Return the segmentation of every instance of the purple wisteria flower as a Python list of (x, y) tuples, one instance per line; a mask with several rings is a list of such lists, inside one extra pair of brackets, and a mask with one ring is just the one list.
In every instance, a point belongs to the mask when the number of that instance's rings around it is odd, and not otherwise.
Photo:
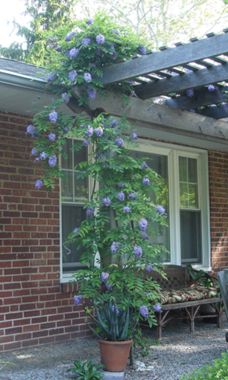
[(90, 145), (90, 141), (86, 139), (83, 139), (83, 144), (82, 142), (83, 146), (85, 146), (86, 147)]
[(118, 121), (116, 119), (112, 119), (110, 125), (111, 128), (113, 128), (117, 126), (118, 125)]
[(69, 58), (73, 59), (77, 57), (79, 53), (79, 49), (78, 49), (74, 47), (73, 48), (69, 50), (68, 54)]
[(88, 125), (88, 127), (85, 133), (86, 136), (88, 137), (92, 137), (94, 130), (92, 126)]
[(131, 207), (127, 206), (124, 206), (123, 208), (123, 212), (126, 213), (130, 213), (131, 211)]
[(96, 36), (96, 41), (98, 45), (101, 45), (105, 43), (105, 37), (101, 34), (100, 34)]
[(66, 41), (68, 42), (72, 40), (72, 39), (76, 34), (76, 33), (72, 31), (70, 32), (66, 35), (65, 40)]
[(194, 90), (191, 88), (190, 88), (186, 90), (186, 96), (189, 97), (193, 97), (194, 95)]
[(207, 86), (208, 91), (210, 92), (214, 92), (216, 89), (216, 87), (214, 85), (210, 84)]
[(87, 90), (87, 94), (90, 99), (95, 99), (96, 97), (96, 89), (95, 89), (91, 87)]
[(124, 145), (124, 141), (121, 137), (117, 137), (115, 140), (115, 144), (119, 147), (123, 147)]
[(132, 140), (137, 140), (138, 138), (138, 136), (136, 132), (132, 132), (131, 137)]
[(41, 179), (37, 179), (35, 182), (35, 188), (39, 190), (40, 189), (43, 187), (43, 181)]
[(118, 252), (116, 251), (118, 251), (120, 247), (120, 243), (118, 242), (113, 241), (111, 245), (111, 252), (114, 254)]
[(166, 210), (165, 209), (162, 205), (157, 205), (156, 208), (157, 213), (161, 215), (164, 215)]
[(148, 318), (149, 314), (149, 311), (147, 306), (143, 305), (144, 306), (140, 306), (139, 311), (141, 316), (145, 318)]
[(137, 198), (137, 193), (135, 192), (131, 192), (128, 194), (128, 198), (131, 200), (136, 200)]
[(56, 139), (56, 134), (51, 132), (51, 133), (48, 134), (48, 140), (52, 142), (54, 142)]
[(94, 131), (97, 137), (101, 137), (103, 134), (103, 129), (100, 127), (98, 127), (94, 129)]
[(144, 161), (141, 165), (141, 169), (144, 170), (149, 168), (148, 164)]
[(150, 179), (148, 177), (144, 177), (142, 183), (144, 184), (142, 185), (148, 186), (150, 183)]
[(100, 277), (102, 282), (106, 282), (107, 281), (109, 277), (109, 273), (105, 272), (102, 272)]
[(26, 131), (27, 134), (32, 136), (32, 137), (36, 136), (37, 132), (37, 130), (35, 126), (31, 124), (27, 126)]
[(82, 295), (76, 295), (73, 297), (73, 301), (75, 305), (80, 305), (82, 303), (83, 297)]
[(147, 273), (151, 273), (153, 270), (153, 266), (151, 264), (147, 264), (145, 268), (145, 270)]
[(69, 103), (70, 99), (70, 95), (69, 97), (68, 93), (65, 92), (61, 94), (61, 97), (62, 99), (66, 104)]
[(111, 199), (108, 197), (104, 197), (102, 200), (102, 204), (107, 207), (109, 207), (111, 204)]
[(146, 230), (148, 226), (148, 222), (145, 218), (141, 218), (138, 224), (140, 231), (146, 231)]
[(41, 152), (39, 156), (39, 157), (40, 160), (44, 160), (48, 158), (48, 154), (45, 152)]
[(58, 119), (58, 114), (54, 109), (53, 111), (49, 113), (48, 117), (50, 122), (52, 123), (56, 123)]
[(117, 195), (117, 199), (120, 201), (124, 201), (125, 200), (125, 196), (124, 192), (120, 191), (122, 192), (119, 192)]
[(135, 245), (133, 249), (133, 252), (136, 257), (140, 258), (142, 255), (143, 251), (141, 246)]
[(83, 76), (85, 81), (85, 82), (90, 83), (92, 81), (92, 77), (90, 73), (89, 72), (85, 72)]
[(91, 42), (91, 38), (87, 37), (83, 38), (81, 42), (83, 46), (88, 46)]
[(36, 148), (32, 148), (31, 153), (32, 156), (36, 156), (38, 153), (38, 152)]
[(93, 218), (94, 216), (94, 210), (95, 212), (94, 208), (90, 207), (89, 206), (86, 210), (86, 214), (87, 218)]
[(92, 22), (94, 22), (92, 18), (91, 18), (86, 21), (87, 25), (90, 25), (94, 23)]
[(71, 82), (75, 82), (75, 81), (77, 77), (77, 75), (78, 75), (76, 70), (71, 70), (68, 74), (68, 78)]
[(146, 55), (147, 54), (147, 50), (146, 47), (142, 46), (140, 46), (139, 45), (138, 50), (141, 55)]
[(153, 310), (156, 312), (161, 312), (161, 308), (162, 309), (160, 304), (156, 304), (153, 306)]
[(54, 81), (57, 77), (57, 76), (56, 72), (52, 72), (48, 74), (48, 79), (47, 77), (48, 82)]
[(57, 163), (57, 157), (54, 153), (54, 155), (52, 155), (49, 157), (48, 164), (50, 167), (55, 167)]

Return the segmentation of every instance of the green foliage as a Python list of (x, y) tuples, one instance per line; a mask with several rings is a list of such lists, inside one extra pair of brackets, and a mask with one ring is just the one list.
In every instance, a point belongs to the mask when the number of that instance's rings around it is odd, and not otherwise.
[(74, 362), (74, 367), (72, 367), (69, 371), (73, 373), (75, 376), (74, 378), (78, 380), (101, 380), (102, 378), (102, 374), (101, 369), (102, 371), (102, 366), (93, 362), (89, 360), (81, 361), (82, 360), (77, 360), (75, 361)]
[(213, 361), (213, 364), (211, 365), (204, 366), (204, 367), (195, 371), (191, 374), (185, 375), (181, 377), (181, 380), (228, 380), (228, 353), (224, 352), (221, 357)]
[[(151, 231), (155, 224), (166, 226), (166, 220), (164, 207), (167, 190), (163, 180), (145, 163), (146, 158), (138, 158), (132, 153), (137, 146), (137, 135), (126, 119), (118, 120), (109, 115), (102, 113), (92, 119), (88, 116), (83, 117), (79, 115), (69, 116), (59, 110), (61, 105), (73, 95), (75, 99), (78, 95), (78, 102), (88, 111), (88, 98), (98, 89), (102, 90), (101, 74), (104, 65), (126, 60), (137, 54), (142, 43), (128, 29), (119, 27), (109, 17), (98, 14), (92, 22), (87, 20), (72, 23), (70, 31), (65, 25), (56, 31), (52, 38), (50, 88), (62, 97), (34, 117), (33, 125), (28, 127), (27, 131), (34, 139), (34, 147), (32, 153), (37, 163), (42, 162), (44, 170), (43, 182), (39, 179), (36, 188), (41, 188), (43, 183), (50, 188), (54, 187), (56, 179), (62, 175), (58, 162), (59, 154), (63, 153), (66, 139), (77, 139), (76, 150), (88, 147), (89, 159), (76, 167), (78, 179), (89, 180), (90, 186), (88, 201), (85, 206), (87, 216), (80, 226), (70, 234), (64, 245), (75, 246), (82, 251), (81, 261), (87, 268), (75, 273), (75, 280), (79, 286), (79, 294), (74, 297), (75, 303), (86, 302), (88, 314), (96, 321), (98, 335), (111, 340), (122, 340), (133, 337), (137, 340), (141, 340), (140, 320), (146, 318), (150, 326), (156, 323), (153, 307), (159, 302), (159, 285), (146, 273), (152, 270), (160, 271), (158, 263), (165, 248), (158, 244)], [(131, 91), (131, 85), (127, 83), (117, 88), (126, 94)], [(99, 252), (100, 258), (96, 264), (95, 259)], [(72, 79), (68, 74), (74, 74)]]
[(211, 276), (211, 275), (206, 272), (202, 270), (198, 270), (194, 269), (191, 265), (187, 265), (187, 270), (191, 280), (194, 282), (197, 282), (204, 286), (208, 287), (212, 287), (216, 285), (218, 286), (218, 282), (216, 278)]

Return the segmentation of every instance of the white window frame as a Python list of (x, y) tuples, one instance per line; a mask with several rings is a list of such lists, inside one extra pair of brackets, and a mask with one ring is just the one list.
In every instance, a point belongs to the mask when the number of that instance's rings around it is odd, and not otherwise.
[[(197, 166), (199, 198), (199, 208), (201, 211), (201, 218), (202, 254), (202, 264), (193, 264), (193, 268), (206, 270), (207, 271), (211, 270), (210, 229), (209, 200), (208, 164), (208, 154), (206, 150), (179, 145), (159, 142), (140, 138), (136, 147), (131, 149), (147, 154), (152, 153), (167, 156), (168, 164), (169, 207), (170, 223), (170, 264), (181, 265), (180, 229), (179, 184), (179, 156), (197, 159)], [(63, 274), (62, 255), (62, 223), (61, 180), (60, 181), (60, 280), (62, 283), (72, 281), (72, 273)], [(89, 193), (90, 195), (91, 183), (91, 179), (89, 179)], [(88, 151), (88, 156), (90, 156), (91, 151)]]

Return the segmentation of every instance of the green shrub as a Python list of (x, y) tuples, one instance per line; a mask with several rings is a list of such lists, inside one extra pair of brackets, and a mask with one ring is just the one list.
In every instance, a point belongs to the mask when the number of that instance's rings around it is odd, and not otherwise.
[(88, 360), (80, 361), (82, 360), (78, 360), (74, 361), (74, 367), (70, 368), (69, 371), (73, 373), (75, 375), (75, 379), (80, 380), (101, 380), (102, 378), (102, 371), (101, 373), (102, 368), (100, 364), (93, 363), (92, 361)]
[(212, 365), (209, 365), (205, 366), (200, 369), (196, 370), (191, 374), (186, 375), (182, 376), (180, 380), (228, 380), (228, 352), (223, 352), (221, 358), (219, 358), (214, 360)]

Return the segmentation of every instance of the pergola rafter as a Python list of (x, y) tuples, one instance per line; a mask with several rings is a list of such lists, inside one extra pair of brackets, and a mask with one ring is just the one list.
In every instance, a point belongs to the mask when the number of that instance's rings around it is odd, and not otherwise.
[[(173, 48), (162, 47), (159, 52), (153, 53), (124, 62), (113, 65), (104, 69), (103, 76), (103, 83), (106, 85), (117, 82), (126, 81), (130, 81), (134, 83), (134, 90), (137, 96), (142, 99), (146, 99), (165, 95), (171, 98), (165, 103), (173, 107), (177, 107), (188, 110), (193, 109), (198, 113), (205, 113), (215, 118), (226, 117), (227, 111), (227, 96), (223, 96), (227, 91), (228, 71), (228, 29), (225, 29), (223, 34), (217, 35), (211, 33), (207, 35), (207, 38), (201, 39), (193, 38), (190, 43), (185, 44), (179, 43)], [(193, 99), (187, 99), (185, 91), (190, 88), (195, 89)], [(217, 88), (212, 95), (206, 87), (210, 84), (214, 84)], [(209, 110), (200, 108), (203, 106), (206, 107), (211, 105), (218, 105), (217, 110), (210, 108)]]

